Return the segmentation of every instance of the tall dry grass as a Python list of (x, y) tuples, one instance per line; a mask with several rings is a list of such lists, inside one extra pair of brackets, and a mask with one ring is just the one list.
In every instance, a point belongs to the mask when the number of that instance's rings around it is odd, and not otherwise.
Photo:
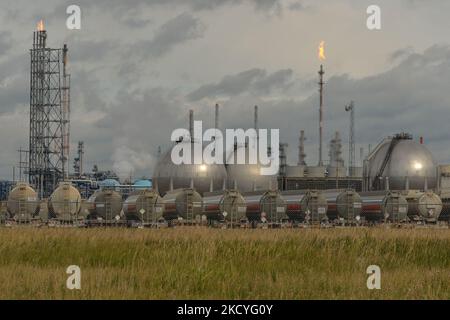
[[(340, 229), (318, 230), (309, 229), (285, 230), (219, 230), (194, 227), (154, 230), (104, 229), (66, 229), (0, 228), (0, 299), (232, 299), (381, 299), (450, 299), (450, 230), (430, 230)], [(73, 291), (66, 289), (66, 267), (74, 264), (80, 266), (82, 273), (82, 289)], [(366, 286), (366, 267), (373, 264), (380, 266), (382, 273), (382, 290), (368, 290)]]

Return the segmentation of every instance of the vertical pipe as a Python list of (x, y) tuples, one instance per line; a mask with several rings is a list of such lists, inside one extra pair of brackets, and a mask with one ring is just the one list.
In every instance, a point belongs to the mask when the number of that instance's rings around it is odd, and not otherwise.
[(304, 134), (304, 130), (301, 130), (300, 132), (299, 145), (298, 165), (306, 165), (305, 159), (306, 155), (304, 149), (304, 143), (306, 139), (305, 138)]
[[(154, 183), (153, 187), (155, 191), (159, 194), (159, 193), (158, 178), (156, 178), (154, 182)], [(153, 181), (152, 182), (153, 184)]]
[(189, 111), (189, 126), (190, 140), (192, 144), (194, 141), (194, 134), (193, 130), (194, 126), (194, 112), (191, 108)]
[(441, 187), (441, 169), (439, 165), (436, 168), (436, 189), (438, 193), (440, 193)]
[(323, 84), (324, 84), (323, 80), (323, 76), (325, 72), (323, 70), (323, 65), (320, 65), (319, 76), (319, 90), (320, 96), (319, 117), (319, 161), (318, 165), (323, 167), (322, 154), (323, 132)]
[(215, 107), (215, 122), (216, 136), (217, 138), (217, 131), (219, 128), (219, 104), (216, 104)]
[(258, 131), (258, 107), (256, 104), (254, 107), (254, 129), (255, 129), (257, 133)]
[(363, 166), (364, 156), (364, 148), (362, 147), (360, 147), (360, 160), (361, 166)]

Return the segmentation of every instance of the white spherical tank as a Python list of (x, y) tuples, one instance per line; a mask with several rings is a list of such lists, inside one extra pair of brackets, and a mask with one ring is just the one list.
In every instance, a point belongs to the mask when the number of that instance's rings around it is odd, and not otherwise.
[[(278, 185), (277, 174), (273, 175), (261, 175), (261, 165), (257, 164), (250, 164), (249, 150), (248, 146), (241, 145), (243, 146), (236, 146), (234, 152), (232, 150), (227, 153), (226, 162), (226, 168), (228, 175), (228, 184), (229, 188), (237, 189), (241, 192), (257, 191), (278, 189)], [(238, 156), (240, 152), (244, 155), (246, 164), (237, 164)], [(278, 167), (277, 172), (278, 174)]]
[[(163, 195), (169, 191), (182, 188), (190, 188), (192, 187), (201, 194), (209, 191), (222, 190), (227, 177), (227, 172), (223, 164), (213, 164), (209, 165), (205, 164), (175, 164), (172, 160), (172, 149), (169, 149), (160, 159), (154, 171), (153, 178), (153, 182), (154, 188), (158, 190), (161, 195)], [(195, 149), (196, 142), (179, 142), (178, 145), (182, 144), (187, 148)]]
[[(391, 139), (387, 139), (380, 144), (369, 157), (365, 171), (365, 180), (371, 190), (381, 190), (386, 188), (386, 184), (389, 183), (389, 189), (394, 190), (415, 189), (422, 190), (426, 188), (434, 188), (436, 185), (436, 164), (431, 153), (423, 144), (413, 141), (411, 136), (407, 134), (400, 134)], [(385, 181), (388, 176), (388, 182)]]

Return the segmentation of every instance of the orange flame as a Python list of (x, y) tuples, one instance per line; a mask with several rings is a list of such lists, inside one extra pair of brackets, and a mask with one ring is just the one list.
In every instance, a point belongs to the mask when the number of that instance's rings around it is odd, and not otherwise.
[(324, 47), (325, 43), (324, 41), (321, 41), (319, 45), (318, 52), (318, 58), (323, 61), (324, 60), (326, 59), (324, 51)]
[(37, 30), (39, 31), (43, 31), (45, 30), (44, 25), (44, 24), (43, 20), (40, 20), (37, 25)]

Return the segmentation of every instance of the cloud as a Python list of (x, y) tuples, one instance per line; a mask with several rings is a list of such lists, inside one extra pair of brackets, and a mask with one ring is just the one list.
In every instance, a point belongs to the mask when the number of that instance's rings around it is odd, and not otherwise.
[(297, 2), (290, 3), (288, 6), (289, 10), (297, 11), (301, 11), (305, 9), (305, 7), (303, 3), (299, 1), (295, 1)]
[(12, 46), (12, 40), (11, 33), (9, 32), (0, 32), (0, 56), (6, 53)]
[[(122, 181), (130, 177), (130, 176), (136, 178), (136, 172), (141, 172), (153, 167), (157, 160), (154, 156), (144, 151), (138, 152), (124, 145), (116, 147), (112, 156), (113, 162), (113, 167), (112, 165), (114, 171)], [(149, 172), (145, 175), (148, 176)]]
[[(187, 41), (197, 39), (202, 37), (206, 27), (197, 19), (187, 13), (182, 13), (162, 25), (155, 33), (154, 37), (149, 41), (142, 42), (138, 46), (138, 50), (145, 55), (148, 55), (156, 58), (160, 57), (169, 52), (175, 47)], [(136, 51), (136, 48), (132, 49)]]
[(394, 62), (400, 60), (404, 59), (402, 58), (406, 58), (415, 52), (412, 46), (407, 46), (409, 47), (402, 48), (395, 51), (389, 56), (388, 61), (390, 62)]
[(142, 5), (150, 6), (161, 6), (170, 7), (183, 6), (194, 11), (199, 11), (214, 10), (221, 7), (239, 5), (248, 4), (252, 6), (257, 10), (263, 11), (264, 10), (271, 10), (281, 6), (284, 0), (151, 0), (147, 1), (143, 0), (129, 0), (125, 2), (121, 0), (99, 0), (95, 1), (85, 0), (78, 0), (79, 4), (86, 7), (95, 6), (102, 7), (106, 5), (112, 9), (121, 10), (130, 10), (134, 7)]
[(269, 94), (273, 89), (280, 88), (286, 88), (292, 79), (293, 71), (290, 69), (279, 70), (271, 74), (267, 74), (267, 71), (262, 69), (254, 68), (239, 73), (235, 75), (230, 75), (226, 76), (218, 83), (204, 85), (192, 92), (187, 96), (190, 101), (196, 101), (207, 97), (210, 98), (238, 95), (247, 92), (262, 93)]

